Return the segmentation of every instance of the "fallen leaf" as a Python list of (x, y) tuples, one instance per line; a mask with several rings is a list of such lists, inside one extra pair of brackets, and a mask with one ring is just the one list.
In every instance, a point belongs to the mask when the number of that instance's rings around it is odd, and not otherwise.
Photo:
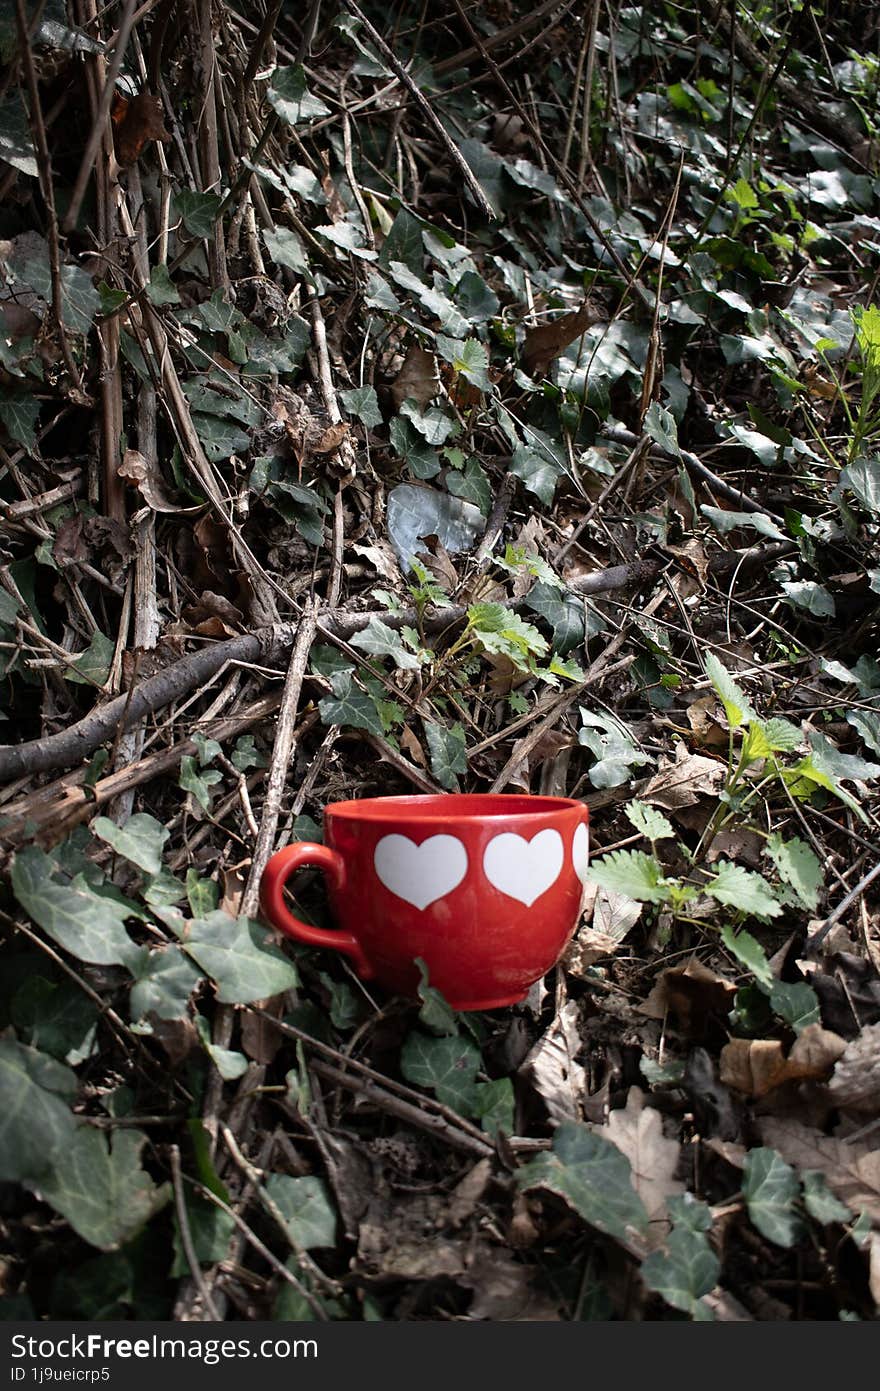
[(452, 1227), (460, 1227), (471, 1217), (487, 1189), (492, 1177), (492, 1163), (487, 1157), (478, 1161), (451, 1192), (449, 1199), (447, 1219)]
[(425, 768), (427, 764), (425, 753), (419, 740), (408, 726), (404, 726), (400, 738), (401, 746), (404, 752), (419, 766)]
[(680, 808), (693, 806), (705, 795), (715, 796), (719, 792), (725, 777), (725, 766), (713, 759), (690, 753), (680, 741), (676, 746), (675, 759), (662, 758), (658, 770), (638, 792), (641, 799), (673, 812)]
[(870, 1114), (880, 1114), (880, 1024), (864, 1026), (858, 1036), (848, 1044), (836, 1063), (828, 1090), (836, 1106)]
[(615, 952), (643, 911), (643, 904), (613, 890), (593, 886), (592, 927), (582, 928), (563, 956), (564, 968), (577, 977), (582, 977), (591, 965)]
[(522, 360), (525, 371), (531, 376), (544, 376), (553, 360), (559, 356), (569, 344), (583, 335), (590, 326), (605, 316), (591, 301), (587, 300), (579, 309), (563, 315), (551, 322), (527, 330), (523, 345)]
[(796, 1121), (757, 1117), (756, 1123), (763, 1143), (775, 1149), (786, 1162), (802, 1170), (818, 1170), (824, 1174), (829, 1186), (839, 1198), (855, 1212), (866, 1210), (873, 1222), (880, 1224), (880, 1153), (875, 1138), (849, 1141), (825, 1134)]
[(369, 563), (376, 571), (380, 577), (391, 582), (399, 582), (402, 578), (400, 569), (395, 555), (389, 544), (383, 540), (377, 540), (373, 545), (354, 544), (351, 549)]
[(327, 455), (336, 452), (349, 433), (349, 425), (345, 422), (338, 422), (327, 427), (311, 447), (314, 454)]
[(628, 1159), (631, 1167), (631, 1180), (648, 1213), (649, 1221), (646, 1237), (646, 1250), (652, 1250), (662, 1245), (669, 1230), (666, 1204), (669, 1197), (685, 1192), (685, 1184), (674, 1177), (682, 1151), (680, 1143), (663, 1135), (662, 1115), (657, 1109), (644, 1106), (644, 1092), (633, 1086), (628, 1093), (626, 1107), (610, 1111), (606, 1125), (600, 1129)]
[(694, 737), (694, 742), (701, 746), (726, 751), (729, 741), (728, 731), (717, 716), (719, 708), (717, 698), (713, 693), (709, 693), (692, 702), (687, 708), (686, 716)]
[(151, 462), (139, 450), (127, 449), (117, 470), (120, 477), (138, 490), (146, 503), (152, 510), (162, 513), (190, 513), (202, 510), (199, 505), (183, 507), (173, 501), (167, 493), (165, 483), (157, 463)]
[(408, 350), (399, 373), (391, 385), (390, 392), (396, 408), (399, 409), (405, 400), (413, 399), (421, 406), (425, 406), (438, 393), (440, 386), (435, 355), (415, 343)]
[(644, 1003), (638, 1007), (638, 1013), (662, 1020), (669, 1013), (676, 1017), (683, 1032), (696, 1038), (705, 1035), (707, 1025), (712, 1018), (726, 1018), (738, 989), (733, 983), (707, 967), (696, 957), (692, 957), (684, 966), (669, 968), (662, 973)]
[(720, 1052), (720, 1073), (722, 1082), (745, 1095), (760, 1098), (787, 1082), (809, 1080), (825, 1080), (846, 1046), (844, 1040), (815, 1023), (803, 1030), (786, 1056), (782, 1043), (776, 1040), (732, 1039)]
[(515, 1321), (559, 1321), (561, 1317), (557, 1304), (546, 1294), (531, 1288), (532, 1266), (518, 1262), (511, 1254), (481, 1241), (474, 1256), (469, 1259), (466, 1272), (459, 1283), (475, 1292), (466, 1317), (470, 1320)]
[(563, 1120), (580, 1119), (586, 1084), (586, 1071), (573, 1058), (582, 1046), (577, 1024), (579, 1009), (575, 1002), (569, 1001), (559, 1011), (547, 1031), (529, 1053), (519, 1070), (519, 1075), (533, 1086), (545, 1104), (551, 1121), (557, 1124)]
[(164, 116), (160, 99), (145, 88), (130, 100), (119, 93), (115, 94), (111, 117), (115, 129), (114, 140), (118, 163), (124, 167), (134, 164), (141, 155), (146, 144), (153, 139), (167, 144), (171, 138), (164, 125)]

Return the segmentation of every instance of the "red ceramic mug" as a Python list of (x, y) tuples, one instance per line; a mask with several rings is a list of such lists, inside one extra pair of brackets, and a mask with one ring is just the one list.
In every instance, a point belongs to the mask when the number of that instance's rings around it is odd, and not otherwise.
[[(414, 995), (420, 978), (415, 957), (425, 961), (430, 981), (457, 1010), (490, 1010), (517, 1002), (557, 960), (577, 926), (588, 868), (588, 808), (573, 799), (524, 795), (447, 795), (383, 797), (329, 804), (324, 811), (325, 845), (297, 842), (274, 854), (262, 876), (260, 894), (263, 913), (274, 926), (298, 941), (347, 953), (363, 980), (374, 979), (393, 992)], [(292, 915), (284, 901), (283, 888), (295, 871), (311, 864), (327, 873), (331, 910), (340, 930), (326, 930), (304, 924)]]

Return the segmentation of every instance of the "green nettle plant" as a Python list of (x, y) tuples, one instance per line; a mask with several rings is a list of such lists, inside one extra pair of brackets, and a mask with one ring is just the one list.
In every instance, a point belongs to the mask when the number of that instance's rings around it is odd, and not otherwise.
[[(798, 837), (787, 838), (758, 826), (751, 814), (775, 783), (793, 800), (804, 800), (819, 791), (831, 792), (864, 820), (859, 804), (840, 784), (840, 778), (871, 778), (880, 774), (880, 766), (839, 753), (823, 736), (812, 732), (806, 740), (800, 728), (781, 718), (760, 719), (742, 690), (712, 653), (706, 659), (707, 674), (725, 710), (729, 728), (727, 771), (717, 809), (694, 851), (679, 842), (676, 849), (691, 863), (688, 874), (679, 877), (667, 875), (657, 844), (676, 835), (666, 816), (637, 800), (624, 809), (630, 822), (649, 842), (652, 850), (616, 850), (594, 862), (590, 876), (599, 886), (655, 906), (671, 921), (697, 924), (705, 929), (719, 925), (723, 945), (768, 989), (774, 980), (763, 950), (753, 936), (737, 927), (747, 916), (766, 921), (779, 916), (787, 905), (814, 913), (823, 879), (821, 864), (812, 849)], [(706, 863), (709, 848), (719, 832), (735, 820), (762, 838), (770, 866), (766, 875), (722, 859), (710, 867)], [(793, 762), (785, 761), (808, 741), (810, 752)]]

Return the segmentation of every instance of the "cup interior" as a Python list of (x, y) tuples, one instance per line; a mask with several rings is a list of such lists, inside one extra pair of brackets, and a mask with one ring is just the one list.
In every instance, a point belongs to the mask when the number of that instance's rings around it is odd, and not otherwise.
[(371, 798), (327, 804), (326, 813), (352, 821), (387, 821), (397, 815), (408, 822), (421, 821), (471, 820), (480, 821), (530, 816), (544, 818), (555, 813), (577, 810), (587, 811), (583, 803), (569, 798), (515, 794), (450, 794), (405, 795)]

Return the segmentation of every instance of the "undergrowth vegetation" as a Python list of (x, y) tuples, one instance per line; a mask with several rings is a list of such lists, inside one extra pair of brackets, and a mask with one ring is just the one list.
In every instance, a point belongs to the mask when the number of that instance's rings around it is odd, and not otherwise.
[[(880, 16), (860, 3), (535, 4), (216, 4), (202, 0), (144, 6), (17, 0), (0, 17), (0, 702), (7, 742), (0, 750), (0, 1311), (12, 1319), (873, 1319), (880, 1299), (880, 803), (880, 128)], [(279, 940), (259, 918), (259, 876), (276, 845), (319, 838), (326, 803), (389, 793), (509, 790), (579, 797), (590, 807), (591, 867), (580, 930), (560, 963), (519, 1007), (456, 1014), (423, 975), (417, 1002), (384, 997), (331, 955)], [(299, 916), (328, 922), (321, 884), (297, 881)]]

